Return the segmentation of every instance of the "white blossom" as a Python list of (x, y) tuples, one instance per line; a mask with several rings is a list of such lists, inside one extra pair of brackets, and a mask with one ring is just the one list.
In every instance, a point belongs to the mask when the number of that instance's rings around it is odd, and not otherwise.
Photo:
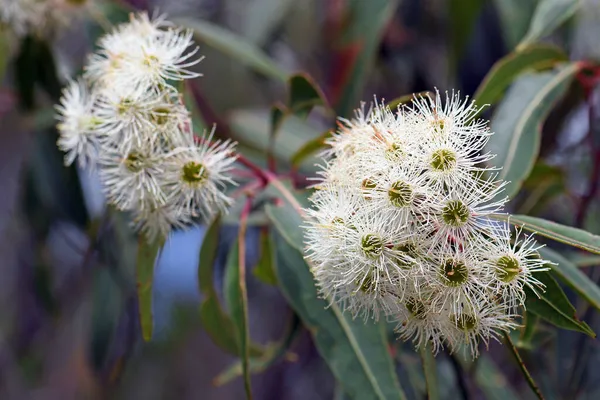
[(514, 319), (525, 298), (525, 285), (537, 293), (544, 287), (535, 277), (535, 272), (546, 269), (544, 261), (536, 257), (538, 248), (531, 236), (520, 241), (518, 233), (513, 240), (507, 227), (493, 219), (494, 214), (503, 212), (507, 199), (501, 195), (506, 182), (498, 179), (497, 169), (489, 163), (495, 156), (485, 151), (491, 133), (485, 121), (475, 119), (480, 109), (453, 93), (445, 95), (445, 102), (436, 91), (436, 97), (416, 98), (411, 106), (402, 106), (393, 111), (377, 100), (367, 111), (363, 103), (352, 120), (340, 119), (339, 128), (326, 142), (330, 147), (320, 154), (323, 158), (305, 224), (306, 256), (322, 296), (354, 316), (377, 319), (382, 315), (397, 323), (396, 329), (401, 339), (410, 340), (418, 347), (431, 343), (434, 353), (447, 346), (451, 352), (464, 348), (475, 357), (479, 352), (478, 342), (486, 343), (516, 326)]

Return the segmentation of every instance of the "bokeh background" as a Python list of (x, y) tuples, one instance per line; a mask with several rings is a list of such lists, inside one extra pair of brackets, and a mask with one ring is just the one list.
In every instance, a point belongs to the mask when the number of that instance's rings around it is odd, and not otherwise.
[[(102, 217), (107, 211), (95, 175), (62, 166), (62, 156), (57, 149), (52, 108), (66, 80), (77, 75), (105, 24), (124, 21), (132, 9), (166, 13), (171, 20), (207, 21), (234, 32), (263, 51), (284, 71), (309, 73), (341, 115), (348, 116), (361, 100), (392, 99), (414, 92), (455, 89), (471, 96), (495, 62), (513, 49), (525, 33), (538, 0), (174, 0), (97, 2), (101, 15), (73, 15), (43, 45), (7, 35), (4, 28), (0, 63), (6, 67), (0, 94), (0, 399), (237, 399), (245, 397), (240, 378), (218, 387), (214, 379), (236, 361), (213, 344), (199, 323), (198, 255), (206, 227), (173, 233), (156, 263), (153, 293), (155, 328), (152, 342), (144, 343), (140, 333), (134, 271), (136, 239), (123, 216)], [(600, 234), (600, 208), (596, 188), (600, 138), (597, 101), (584, 102), (580, 87), (574, 84), (543, 126), (540, 160), (511, 207), (519, 213), (541, 216)], [(242, 152), (262, 164), (269, 133), (269, 112), (273, 104), (286, 98), (285, 86), (223, 52), (215, 41), (197, 39), (204, 59), (197, 68), (205, 75), (188, 86), (198, 129), (217, 123), (217, 135), (238, 139)], [(548, 398), (600, 398), (598, 342), (579, 334), (542, 327), (532, 343), (520, 344), (523, 356)], [(344, 395), (304, 329), (296, 334), (288, 352), (262, 373), (253, 376), (253, 391), (256, 399), (343, 399)], [(501, 399), (532, 398), (507, 351), (494, 343), (476, 362), (440, 354), (437, 359), (443, 398)], [(276, 287), (265, 284), (250, 272), (248, 279), (251, 337), (259, 344), (279, 340), (293, 315)], [(600, 0), (581, 1), (578, 11), (547, 40), (564, 49), (571, 59), (597, 61), (600, 56)], [(277, 141), (277, 153), (284, 161), (302, 145), (332, 127), (333, 117), (317, 110), (306, 122), (290, 118), (281, 129)], [(419, 355), (399, 341), (394, 349), (402, 385), (410, 398), (425, 398)], [(221, 288), (225, 256), (237, 233), (233, 217), (221, 234), (214, 287)], [(248, 229), (248, 266), (257, 264), (260, 254), (260, 227)], [(600, 328), (597, 312), (573, 298), (578, 312), (597, 332)], [(600, 279), (599, 260), (585, 259), (584, 266), (594, 281)], [(580, 213), (580, 199), (591, 193), (589, 205)], [(30, 83), (33, 99), (22, 99)], [(102, 238), (92, 247), (90, 237)], [(311, 161), (303, 169), (310, 173)]]

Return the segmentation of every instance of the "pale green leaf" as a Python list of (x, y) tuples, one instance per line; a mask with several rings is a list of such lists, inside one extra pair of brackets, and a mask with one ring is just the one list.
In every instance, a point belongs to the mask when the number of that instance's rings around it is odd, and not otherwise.
[(535, 10), (527, 33), (517, 47), (518, 50), (550, 34), (564, 22), (573, 15), (579, 6), (581, 0), (540, 0)]
[(539, 152), (541, 129), (543, 122), (555, 103), (563, 96), (578, 68), (578, 64), (567, 64), (555, 70), (536, 74), (526, 74), (517, 79), (507, 93), (492, 119), (491, 128), (494, 133), (490, 138), (485, 150), (497, 155), (492, 162), (503, 169), (499, 172), (499, 178), (509, 182), (505, 190), (501, 195), (512, 197), (517, 193), (532, 169)]

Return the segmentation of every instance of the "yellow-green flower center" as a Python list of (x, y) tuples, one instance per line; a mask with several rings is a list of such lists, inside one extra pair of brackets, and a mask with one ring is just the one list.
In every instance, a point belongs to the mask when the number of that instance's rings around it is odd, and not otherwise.
[(455, 227), (460, 227), (466, 224), (470, 216), (470, 210), (464, 203), (459, 200), (449, 200), (446, 204), (442, 211), (442, 217), (445, 223), (450, 226)]
[(440, 269), (440, 273), (442, 277), (442, 280), (446, 286), (453, 287), (457, 287), (465, 283), (468, 279), (469, 272), (467, 266), (463, 262), (456, 260), (452, 259), (448, 259), (442, 263)]
[(434, 151), (431, 157), (430, 164), (433, 169), (437, 171), (447, 171), (455, 168), (457, 159), (455, 152), (449, 149), (441, 149)]
[(203, 164), (191, 161), (183, 165), (182, 172), (182, 178), (186, 183), (194, 185), (201, 185), (207, 181), (209, 177), (208, 171)]
[(473, 315), (467, 314), (463, 314), (458, 317), (454, 314), (450, 316), (451, 320), (459, 330), (466, 332), (472, 331), (476, 329), (478, 324), (477, 318)]
[(417, 298), (411, 297), (405, 303), (406, 309), (410, 312), (413, 317), (420, 319), (425, 319), (426, 315), (426, 311), (427, 309), (424, 303)]
[(503, 282), (508, 283), (514, 280), (518, 275), (521, 271), (521, 266), (520, 268), (519, 262), (515, 257), (509, 256), (502, 256), (496, 261), (496, 265), (495, 272), (498, 278)]
[(375, 234), (365, 234), (361, 239), (361, 246), (362, 250), (366, 257), (373, 259), (379, 258), (382, 255), (384, 247), (383, 239), (379, 235)]
[(388, 196), (391, 204), (397, 207), (401, 208), (409, 206), (411, 203), (412, 195), (412, 191), (411, 186), (407, 183), (402, 181), (398, 181), (393, 183), (388, 191)]
[(125, 167), (131, 172), (136, 173), (141, 172), (144, 167), (144, 163), (145, 159), (144, 159), (143, 155), (136, 151), (131, 151), (127, 156), (124, 162)]

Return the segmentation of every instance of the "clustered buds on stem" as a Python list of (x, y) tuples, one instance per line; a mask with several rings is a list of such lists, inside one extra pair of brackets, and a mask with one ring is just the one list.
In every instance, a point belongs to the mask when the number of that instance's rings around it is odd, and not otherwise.
[(537, 252), (539, 247), (532, 237), (523, 237), (519, 231), (512, 235), (509, 227), (490, 218), (491, 214), (501, 212), (507, 199), (500, 196), (506, 183), (498, 179), (497, 169), (486, 166), (494, 156), (484, 150), (491, 133), (485, 120), (476, 119), (479, 109), (453, 93), (442, 102), (438, 92), (435, 98), (425, 97), (415, 98), (411, 107), (401, 107), (393, 111), (383, 103), (376, 102), (367, 113), (359, 109), (354, 120), (340, 119), (340, 128), (328, 142), (329, 148), (323, 153), (324, 161), (306, 224), (307, 257), (322, 294), (332, 302), (336, 302), (354, 315), (377, 318), (382, 314), (396, 323), (399, 336), (421, 347), (430, 341), (435, 352), (446, 346), (453, 352), (465, 344), (475, 358), (480, 340), (497, 339), (499, 331), (507, 331), (516, 326), (514, 319), (525, 300), (524, 286), (536, 291), (544, 287), (532, 274), (547, 268)]
[(69, 83), (57, 108), (60, 122), (58, 146), (66, 152), (65, 163), (69, 166), (76, 158), (80, 166), (98, 170), (107, 199), (118, 209), (132, 213), (136, 226), (150, 237), (165, 236), (174, 227), (184, 227), (197, 218), (208, 220), (218, 211), (225, 212), (232, 201), (224, 192), (225, 185), (234, 183), (228, 173), (235, 161), (235, 143), (228, 141), (212, 141), (213, 132), (202, 137), (195, 137), (190, 116), (174, 83), (200, 75), (188, 69), (201, 60), (195, 57), (199, 48), (189, 48), (193, 45), (192, 32), (174, 27), (161, 16), (153, 19), (143, 13), (132, 17), (128, 23), (120, 25), (99, 40), (99, 50), (89, 58), (83, 78)]

